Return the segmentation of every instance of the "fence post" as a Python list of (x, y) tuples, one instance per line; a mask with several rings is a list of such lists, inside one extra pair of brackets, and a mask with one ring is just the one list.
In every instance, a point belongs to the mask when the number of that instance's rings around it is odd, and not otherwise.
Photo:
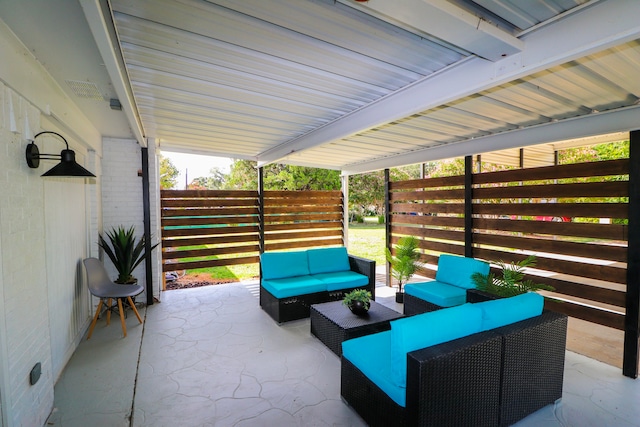
[[(389, 169), (385, 169), (384, 172), (385, 200), (385, 204), (384, 208), (385, 212), (385, 248), (391, 250), (391, 222), (390, 189), (390, 178)], [(389, 262), (385, 262), (386, 270), (385, 276), (386, 278), (386, 285), (391, 288), (392, 285), (391, 280), (390, 269), (391, 267)]]
[(265, 223), (264, 214), (264, 188), (263, 175), (264, 171), (263, 167), (258, 167), (258, 200), (259, 222), (259, 250), (260, 254), (264, 253), (265, 249), (264, 234)]
[(472, 196), (473, 192), (472, 187), (473, 179), (473, 159), (470, 155), (465, 157), (465, 170), (464, 193), (464, 221), (465, 257), (473, 257), (473, 220), (472, 215), (473, 211), (472, 206)]
[(640, 218), (640, 130), (630, 131), (629, 156), (629, 182), (628, 223), (627, 278), (625, 325), (623, 362), (623, 375), (633, 378), (637, 378), (638, 374), (640, 326), (640, 226), (639, 222)]
[(348, 247), (348, 239), (349, 215), (349, 175), (341, 175), (341, 182), (343, 202), (342, 222), (343, 226), (343, 232), (342, 230), (343, 238), (343, 246)]

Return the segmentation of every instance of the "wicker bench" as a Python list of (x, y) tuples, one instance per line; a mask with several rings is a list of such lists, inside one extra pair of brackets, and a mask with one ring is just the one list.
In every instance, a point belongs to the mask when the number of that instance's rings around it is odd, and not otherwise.
[[(285, 253), (278, 253), (278, 257), (284, 257), (279, 260), (296, 259), (294, 269), (296, 274), (305, 269), (301, 265), (301, 254), (308, 253), (316, 255), (323, 255), (315, 258), (322, 260), (330, 260), (336, 253), (338, 249), (345, 254), (345, 271), (356, 273), (363, 276), (363, 284), (355, 286), (349, 285), (348, 281), (344, 284), (333, 282), (329, 288), (308, 287), (296, 289), (296, 277), (300, 277), (300, 283), (308, 283), (307, 278), (322, 277), (321, 275), (311, 274), (297, 276), (293, 275), (284, 277), (287, 286), (292, 286), (287, 289), (291, 295), (274, 295), (266, 286), (265, 281), (274, 276), (267, 274), (266, 279), (264, 272), (266, 254), (261, 257), (260, 305), (264, 311), (272, 317), (276, 322), (280, 323), (310, 317), (310, 305), (326, 302), (343, 300), (344, 294), (354, 289), (365, 289), (371, 292), (373, 300), (375, 297), (375, 261), (347, 254), (345, 248), (327, 248)], [(311, 271), (315, 269), (326, 270), (326, 268), (318, 267), (313, 261), (310, 263)], [(308, 289), (314, 289), (311, 293)], [(286, 265), (281, 268), (288, 268)]]
[[(505, 426), (510, 425), (562, 397), (567, 321), (566, 315), (545, 311), (538, 315), (524, 320), (413, 351), (407, 353), (406, 378), (406, 399), (404, 407), (391, 397), (374, 381), (343, 355), (341, 373), (341, 392), (343, 399), (371, 426), (397, 425), (480, 426)], [(345, 342), (352, 344), (372, 336)], [(364, 346), (362, 351), (374, 353)]]

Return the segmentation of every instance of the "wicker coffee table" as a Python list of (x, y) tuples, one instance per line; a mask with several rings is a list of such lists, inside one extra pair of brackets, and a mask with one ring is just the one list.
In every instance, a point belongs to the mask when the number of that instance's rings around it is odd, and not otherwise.
[(366, 316), (355, 316), (340, 300), (326, 303), (311, 305), (310, 313), (311, 333), (336, 354), (340, 357), (342, 353), (341, 343), (346, 340), (383, 331), (390, 330), (390, 321), (403, 317), (403, 315), (371, 300), (369, 312)]

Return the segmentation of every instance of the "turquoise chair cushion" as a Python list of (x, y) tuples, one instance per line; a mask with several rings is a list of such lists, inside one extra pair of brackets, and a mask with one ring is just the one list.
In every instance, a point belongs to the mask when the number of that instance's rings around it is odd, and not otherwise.
[(416, 350), (428, 347), (476, 333), (481, 331), (482, 310), (475, 304), (464, 304), (459, 306), (425, 313), (402, 319), (391, 321), (391, 352), (392, 380), (395, 385), (406, 388), (407, 364), (407, 353)]
[(542, 313), (544, 304), (544, 297), (534, 292), (527, 293), (507, 298), (503, 298), (474, 304), (480, 308), (482, 312), (482, 330), (488, 330), (503, 326), (537, 316)]
[(309, 270), (308, 259), (306, 251), (294, 251), (292, 252), (266, 252), (260, 255), (261, 263), (261, 274), (263, 279), (278, 279), (297, 276), (302, 276), (310, 274)]
[(397, 385), (392, 381), (391, 374), (391, 331), (386, 331), (379, 333), (373, 334), (345, 341), (342, 344), (343, 357), (347, 359), (384, 392), (395, 402), (402, 407), (406, 407), (406, 389)]
[(319, 280), (307, 275), (308, 276), (300, 276), (270, 280), (264, 279), (262, 281), (262, 286), (275, 297), (279, 299), (284, 298), (319, 292), (326, 291), (326, 284)]
[(437, 281), (432, 281), (428, 282), (414, 283), (405, 285), (405, 293), (437, 305), (443, 307), (451, 307), (463, 304), (466, 302), (466, 289), (444, 283)]
[(316, 274), (338, 272), (350, 270), (350, 266), (346, 247), (336, 247), (334, 248), (327, 248), (311, 249), (307, 251), (309, 270), (309, 274)]
[(488, 263), (472, 258), (444, 254), (439, 256), (436, 278), (437, 281), (447, 283), (465, 289), (471, 289), (475, 288), (475, 284), (471, 279), (471, 275), (476, 272), (486, 275), (489, 273), (490, 267)]
[(351, 271), (342, 271), (340, 272), (318, 274), (314, 274), (313, 278), (317, 279), (324, 283), (327, 291), (332, 291), (368, 285), (369, 280), (367, 276)]

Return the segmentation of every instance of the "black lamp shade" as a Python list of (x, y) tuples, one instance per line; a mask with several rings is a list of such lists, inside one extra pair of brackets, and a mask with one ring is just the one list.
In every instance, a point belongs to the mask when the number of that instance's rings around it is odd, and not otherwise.
[(65, 149), (61, 151), (61, 162), (42, 175), (43, 176), (63, 176), (86, 177), (94, 177), (96, 176), (80, 165), (75, 160), (75, 152), (69, 149)]
[[(75, 152), (69, 149), (66, 139), (61, 135), (52, 131), (44, 131), (37, 134), (26, 148), (26, 160), (29, 168), (38, 168), (41, 159), (60, 159), (60, 163), (55, 166), (40, 176), (47, 177), (95, 177), (95, 175), (80, 165), (75, 160)], [(61, 151), (60, 155), (54, 154), (41, 154), (34, 140), (42, 134), (52, 134), (60, 138), (65, 143), (67, 147)]]

